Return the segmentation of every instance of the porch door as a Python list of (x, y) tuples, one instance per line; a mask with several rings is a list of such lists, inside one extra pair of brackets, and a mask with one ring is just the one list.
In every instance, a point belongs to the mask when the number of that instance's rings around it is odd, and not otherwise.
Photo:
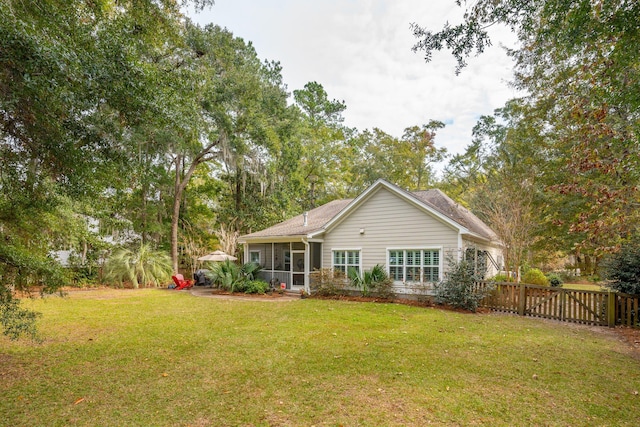
[(303, 289), (305, 282), (305, 251), (304, 250), (300, 251), (291, 251), (291, 264), (292, 284), (291, 289)]

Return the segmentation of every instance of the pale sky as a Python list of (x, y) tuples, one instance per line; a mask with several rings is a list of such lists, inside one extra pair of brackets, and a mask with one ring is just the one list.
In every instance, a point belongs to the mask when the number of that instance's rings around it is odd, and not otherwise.
[(410, 28), (411, 22), (436, 30), (448, 21), (453, 24), (460, 22), (463, 11), (450, 0), (216, 0), (215, 5), (198, 13), (188, 13), (192, 20), (202, 25), (212, 23), (228, 29), (236, 36), (252, 42), (260, 59), (280, 61), (284, 81), (291, 93), (296, 89), (302, 89), (307, 82), (316, 81), (323, 85), (330, 98), (346, 102), (345, 125), (362, 131), (376, 127), (396, 137), (401, 137), (405, 128), (428, 123), (431, 119), (443, 121), (447, 126), (437, 133), (436, 146), (446, 147), (449, 153), (460, 153), (471, 141), (471, 131), (480, 116), (490, 114), (518, 93), (508, 85), (512, 75), (512, 64), (500, 44), (513, 46), (515, 38), (506, 28), (492, 29), (493, 46), (478, 57), (469, 58), (467, 66), (459, 76), (455, 75), (455, 61), (448, 52), (435, 53), (431, 63), (425, 63), (423, 54), (410, 50), (416, 41)]

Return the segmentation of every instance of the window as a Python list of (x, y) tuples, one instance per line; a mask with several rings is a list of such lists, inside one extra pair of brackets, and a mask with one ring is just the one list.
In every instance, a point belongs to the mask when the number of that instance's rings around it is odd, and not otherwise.
[(360, 272), (360, 250), (333, 250), (333, 267), (335, 271), (341, 271), (347, 274), (349, 270), (355, 269)]
[(419, 250), (409, 249), (407, 250), (389, 250), (389, 275), (394, 281), (411, 282), (437, 282), (440, 278), (440, 250)]
[(258, 250), (251, 250), (250, 253), (249, 262), (251, 263), (255, 263), (259, 265), (261, 264), (261, 252)]

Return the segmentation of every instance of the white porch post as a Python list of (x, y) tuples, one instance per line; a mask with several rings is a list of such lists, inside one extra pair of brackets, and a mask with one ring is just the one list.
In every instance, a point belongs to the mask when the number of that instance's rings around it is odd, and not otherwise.
[(310, 294), (309, 272), (310, 256), (310, 245), (307, 240), (303, 239), (303, 242), (305, 246), (304, 261), (304, 290), (306, 294)]
[(271, 277), (273, 278), (275, 274), (275, 243), (272, 242), (271, 245)]

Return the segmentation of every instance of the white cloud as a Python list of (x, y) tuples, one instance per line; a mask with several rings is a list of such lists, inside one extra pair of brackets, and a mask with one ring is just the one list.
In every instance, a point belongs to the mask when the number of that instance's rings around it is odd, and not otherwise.
[(260, 58), (279, 61), (283, 68), (283, 78), (290, 91), (301, 88), (309, 81), (316, 81), (323, 85), (330, 98), (344, 100), (347, 106), (345, 124), (362, 130), (375, 127), (399, 137), (406, 127), (426, 123), (433, 118), (448, 124), (436, 137), (437, 145), (446, 147), (452, 153), (460, 153), (471, 141), (471, 131), (479, 116), (491, 113), (517, 94), (507, 83), (511, 76), (512, 64), (498, 43), (514, 44), (514, 37), (507, 29), (496, 28), (494, 45), (477, 58), (470, 58), (468, 67), (458, 77), (454, 74), (455, 62), (448, 52), (435, 53), (432, 62), (425, 63), (422, 53), (412, 53), (411, 48), (416, 41), (410, 29), (412, 22), (437, 30), (446, 22), (459, 22), (463, 12), (452, 0), (423, 1), (419, 0), (320, 0), (217, 0), (215, 6), (198, 14), (189, 14), (199, 24), (212, 23), (226, 27), (236, 35), (252, 42)]

